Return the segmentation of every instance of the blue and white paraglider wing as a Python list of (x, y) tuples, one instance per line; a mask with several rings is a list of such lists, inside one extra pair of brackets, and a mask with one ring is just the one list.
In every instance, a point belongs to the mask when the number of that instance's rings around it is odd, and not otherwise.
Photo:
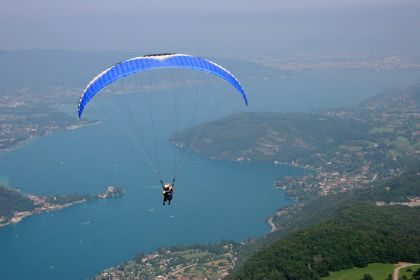
[(106, 86), (122, 78), (132, 74), (162, 68), (186, 68), (206, 72), (222, 78), (233, 86), (241, 94), (246, 105), (248, 105), (247, 97), (242, 87), (237, 79), (227, 70), (221, 66), (215, 63), (200, 57), (182, 54), (159, 54), (155, 55), (150, 55), (132, 58), (114, 65), (106, 69), (99, 74), (87, 85), (80, 98), (78, 106), (78, 113), (80, 118), (86, 105), (98, 92)]

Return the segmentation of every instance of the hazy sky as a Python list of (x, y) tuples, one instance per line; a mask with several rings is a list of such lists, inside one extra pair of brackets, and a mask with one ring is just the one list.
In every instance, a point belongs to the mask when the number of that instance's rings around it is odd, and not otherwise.
[(32, 48), (86, 50), (132, 50), (144, 52), (172, 51), (205, 54), (246, 56), (273, 55), (279, 57), (298, 54), (321, 55), (351, 55), (360, 56), (414, 54), (420, 54), (420, 0), (414, 0), (274, 0), (259, 1), (237, 0), (214, 0), (210, 1), (190, 0), (152, 0), (148, 1), (134, 0), (0, 0), (0, 49), (27, 49)]

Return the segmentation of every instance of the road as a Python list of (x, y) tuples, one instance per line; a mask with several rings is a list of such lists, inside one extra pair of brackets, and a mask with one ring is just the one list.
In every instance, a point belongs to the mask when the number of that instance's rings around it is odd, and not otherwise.
[(182, 267), (179, 269), (177, 269), (177, 270), (170, 273), (162, 279), (166, 280), (171, 276), (173, 276), (179, 273), (188, 268), (190, 268), (195, 266), (198, 264), (193, 264), (188, 266)]
[(271, 233), (277, 230), (277, 229), (274, 223), (273, 222), (273, 216), (270, 216), (268, 220), (267, 221), (267, 222), (271, 228), (271, 232), (270, 230)]
[(402, 263), (398, 263), (396, 268), (395, 268), (393, 272), (393, 275), (392, 279), (395, 280), (399, 280), (398, 276), (399, 274), (400, 269), (410, 266), (415, 265), (417, 264), (410, 263), (406, 263), (400, 262)]

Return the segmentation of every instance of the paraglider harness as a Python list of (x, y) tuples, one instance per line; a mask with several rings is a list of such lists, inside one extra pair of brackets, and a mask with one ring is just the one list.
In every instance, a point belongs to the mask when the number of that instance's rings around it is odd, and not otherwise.
[(168, 205), (170, 205), (170, 203), (173, 197), (174, 188), (175, 178), (174, 178), (171, 185), (170, 183), (167, 184), (163, 184), (163, 182), (161, 179), (160, 182), (162, 186), (163, 204), (164, 206), (166, 203), (166, 201), (168, 201)]

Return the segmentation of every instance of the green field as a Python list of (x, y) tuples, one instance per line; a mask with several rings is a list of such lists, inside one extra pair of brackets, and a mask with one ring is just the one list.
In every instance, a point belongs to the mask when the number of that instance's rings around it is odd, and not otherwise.
[(375, 127), (369, 131), (372, 134), (377, 134), (390, 133), (394, 133), (394, 128), (386, 127)]
[(183, 257), (188, 260), (192, 259), (193, 258), (199, 258), (204, 257), (210, 254), (207, 252), (198, 251), (194, 250), (192, 250), (190, 251), (185, 254), (183, 254)]
[(368, 267), (360, 268), (356, 268), (334, 272), (330, 272), (330, 276), (321, 279), (328, 280), (361, 280), (364, 274), (370, 274), (374, 280), (386, 280), (389, 274), (392, 274), (395, 265), (391, 264), (374, 263), (367, 266)]

